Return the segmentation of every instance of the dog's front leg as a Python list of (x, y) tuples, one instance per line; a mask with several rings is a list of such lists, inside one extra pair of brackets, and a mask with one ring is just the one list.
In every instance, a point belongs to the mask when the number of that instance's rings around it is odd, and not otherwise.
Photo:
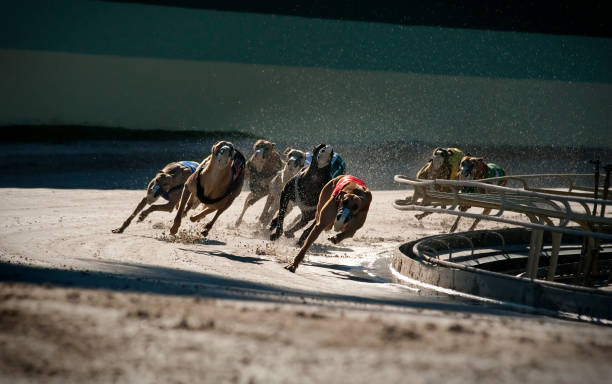
[(203, 211), (198, 214), (194, 215), (191, 216), (190, 219), (192, 222), (196, 222), (199, 221), (209, 214), (216, 210), (217, 209), (206, 207), (205, 207)]
[(306, 235), (304, 244), (298, 253), (294, 258), (291, 263), (284, 268), (294, 273), (304, 257), (307, 251), (323, 230), (332, 223), (337, 209), (337, 205), (334, 201), (334, 199), (329, 199), (320, 209), (320, 213), (316, 218), (316, 222), (304, 233), (308, 232)]
[(183, 188), (179, 206), (174, 221), (173, 225), (170, 230), (170, 235), (174, 235), (178, 232), (183, 214), (182, 213), (186, 206), (187, 202), (191, 198), (191, 193), (188, 188), (186, 183)]
[(360, 229), (364, 224), (367, 217), (367, 212), (359, 212), (354, 218), (350, 220), (347, 227), (341, 232), (335, 235), (330, 237), (329, 240), (334, 244), (336, 244), (347, 238), (352, 238), (358, 229)]
[(280, 203), (278, 214), (276, 218), (272, 220), (270, 227), (270, 231), (276, 230), (270, 234), (270, 240), (273, 241), (277, 240), (283, 232), (283, 225), (286, 212), (289, 201), (289, 196), (295, 194), (295, 189), (293, 186), (292, 178), (285, 186), (281, 194)]
[[(473, 231), (481, 220), (480, 218), (476, 218), (473, 223), (471, 227), (470, 226), (469, 231)], [(491, 209), (490, 208), (486, 208), (484, 209), (483, 210), (482, 215), (489, 215), (491, 211)]]
[(141, 213), (138, 218), (138, 222), (142, 222), (151, 212), (158, 211), (162, 211), (171, 212), (174, 208), (175, 207), (177, 202), (173, 202), (169, 202), (165, 204), (157, 205), (152, 205)]
[(122, 233), (125, 229), (131, 222), (134, 217), (146, 206), (147, 202), (147, 198), (145, 196), (140, 202), (137, 206), (133, 213), (128, 217), (122, 225), (121, 227), (112, 230), (113, 233)]
[(228, 208), (229, 204), (227, 204), (227, 205), (217, 210), (216, 213), (211, 221), (206, 224), (203, 231), (201, 232), (202, 236), (206, 237), (208, 234), (210, 230), (221, 214)]
[(317, 223), (313, 226), (306, 239), (304, 244), (301, 248), (297, 255), (293, 258), (292, 262), (284, 267), (284, 268), (294, 273), (304, 258), (307, 251), (323, 230), (325, 226)]
[[(458, 227), (459, 221), (460, 223), (461, 216), (457, 216), (454, 222), (449, 231), (449, 233), (453, 233)], [(459, 211), (464, 212), (465, 212), (470, 208), (467, 206), (459, 206)]]
[(188, 212), (189, 211), (193, 209), (199, 205), (199, 201), (196, 197), (192, 195), (187, 204), (185, 208), (181, 214), (184, 218)]
[(270, 221), (270, 217), (272, 216), (273, 211), (271, 211), (271, 207), (275, 204), (277, 199), (271, 194), (270, 193), (267, 197), (264, 207), (260, 216), (259, 219), (260, 224), (265, 225)]
[(238, 227), (241, 223), (244, 215), (249, 206), (253, 204), (251, 201), (254, 196), (252, 192), (250, 192), (247, 196), (244, 203), (242, 211), (239, 216), (235, 223), (235, 226)]
[(352, 230), (347, 230), (330, 237), (329, 238), (328, 240), (334, 244), (338, 244), (339, 243), (343, 240), (347, 238), (352, 238), (356, 232), (356, 229), (350, 229)]

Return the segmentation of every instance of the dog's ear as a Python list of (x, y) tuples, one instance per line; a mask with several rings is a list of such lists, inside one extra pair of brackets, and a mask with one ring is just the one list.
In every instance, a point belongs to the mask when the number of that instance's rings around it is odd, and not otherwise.
[(270, 142), (270, 143), (273, 149), (274, 148), (275, 148), (276, 143), (272, 142)]
[(212, 146), (211, 150), (211, 154), (214, 156), (217, 152), (218, 149), (223, 145), (224, 141), (218, 141)]
[(319, 144), (318, 146), (314, 147), (312, 152), (313, 154), (313, 159), (315, 155), (322, 149), (327, 145), (325, 144)]
[(341, 190), (336, 196), (335, 198), (334, 198), (337, 203), (341, 203), (343, 198), (346, 193), (345, 191)]
[(165, 173), (161, 173), (163, 174), (160, 174), (159, 179), (160, 183), (166, 183), (171, 182), (173, 176)]

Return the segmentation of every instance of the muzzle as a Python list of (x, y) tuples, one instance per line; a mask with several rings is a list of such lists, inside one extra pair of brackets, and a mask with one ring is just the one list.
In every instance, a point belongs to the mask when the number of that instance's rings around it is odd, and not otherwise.
[(438, 149), (435, 153), (436, 156), (440, 156), (445, 158), (449, 156), (449, 154), (446, 150), (440, 149)]
[(288, 158), (287, 163), (293, 167), (294, 168), (298, 167), (300, 163), (300, 161), (298, 157), (297, 156), (293, 156)]
[(325, 147), (320, 150), (317, 154), (317, 164), (318, 168), (323, 168), (327, 166), (331, 162), (333, 154), (333, 149), (330, 145), (326, 145)]
[[(226, 144), (217, 149), (217, 150), (215, 154), (215, 161), (222, 167), (228, 164), (230, 164), (233, 153), (234, 150), (232, 146)], [(226, 154), (227, 153), (228, 154), (227, 158), (222, 158), (218, 156), (222, 156)]]
[(268, 148), (260, 148), (255, 151), (255, 155), (256, 157), (260, 157), (264, 159), (267, 157), (268, 153)]
[(163, 192), (161, 187), (157, 184), (154, 184), (147, 195), (147, 200), (149, 204), (151, 204), (157, 200)]
[(469, 176), (472, 172), (473, 165), (463, 164), (462, 164), (459, 170), (459, 172), (462, 176), (466, 177)]
[(340, 207), (338, 210), (335, 221), (334, 222), (334, 229), (336, 232), (340, 232), (346, 228), (347, 224), (351, 217), (351, 213), (350, 209), (344, 207)]

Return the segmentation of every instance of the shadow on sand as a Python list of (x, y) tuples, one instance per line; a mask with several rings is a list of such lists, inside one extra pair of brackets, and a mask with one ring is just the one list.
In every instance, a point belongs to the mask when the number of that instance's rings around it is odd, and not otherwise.
[[(255, 264), (262, 264), (263, 260), (259, 258), (246, 256), (238, 256), (230, 254), (226, 252), (215, 250), (207, 251), (187, 249), (183, 248), (178, 248), (185, 252), (189, 252), (207, 256), (223, 257), (233, 261)], [(218, 242), (222, 244), (226, 243)]]
[[(375, 307), (377, 311), (384, 310), (393, 311), (395, 307), (476, 313), (494, 313), (499, 315), (520, 316), (519, 314), (496, 310), (495, 306), (469, 305), (443, 298), (436, 300), (414, 295), (406, 295), (405, 299), (370, 298), (351, 295), (313, 292), (284, 288), (273, 285), (183, 270), (143, 264), (88, 260), (93, 266), (102, 269), (112, 270), (112, 272), (65, 270), (4, 263), (0, 263), (0, 281), (9, 282), (16, 282), (88, 289), (102, 289), (125, 292), (187, 296), (196, 296), (217, 299), (227, 299), (282, 303), (327, 305), (338, 308), (351, 307), (355, 304), (382, 305), (386, 308)], [(238, 258), (238, 256), (223, 254), (217, 256)]]

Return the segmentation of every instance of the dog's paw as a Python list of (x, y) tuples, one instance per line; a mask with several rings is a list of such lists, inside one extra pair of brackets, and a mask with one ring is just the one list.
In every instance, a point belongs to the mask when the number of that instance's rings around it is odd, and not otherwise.
[(121, 233), (125, 230), (122, 228), (115, 228), (117, 229), (113, 229), (112, 232), (113, 233)]
[(278, 218), (276, 218), (272, 220), (270, 224), (269, 230), (272, 231), (277, 227), (278, 223)]
[(273, 241), (277, 240), (280, 237), (281, 233), (277, 232), (275, 232), (270, 234), (270, 240)]
[(331, 236), (327, 239), (334, 244), (337, 244), (339, 242), (337, 237), (335, 236)]
[(285, 233), (285, 237), (290, 238), (294, 238), (294, 233), (292, 232), (285, 232), (284, 235)]
[(209, 231), (208, 227), (207, 229), (206, 227), (202, 232), (201, 230), (201, 234), (204, 238), (205, 237), (208, 235)]
[(169, 231), (171, 235), (176, 235), (177, 231), (178, 233), (179, 225), (174, 224), (170, 229), (170, 231)]
[(284, 265), (284, 270), (285, 269), (293, 273), (295, 273), (295, 272), (297, 268), (297, 266), (293, 264), (289, 264), (285, 266)]
[(234, 227), (238, 228), (240, 225), (242, 221), (243, 220), (237, 220), (234, 225)]

